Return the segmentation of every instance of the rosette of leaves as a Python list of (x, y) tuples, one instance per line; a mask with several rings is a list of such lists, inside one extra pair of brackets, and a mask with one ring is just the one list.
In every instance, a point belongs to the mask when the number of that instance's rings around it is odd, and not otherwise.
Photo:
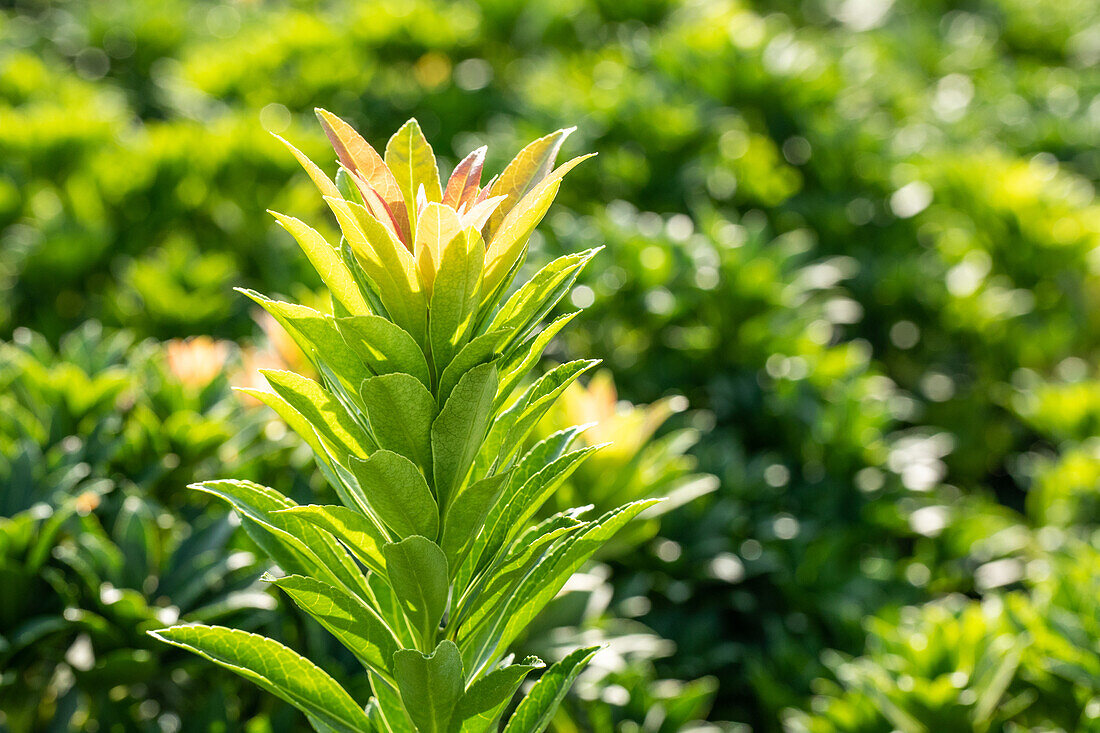
[[(364, 707), (317, 665), (275, 641), (228, 628), (192, 625), (161, 629), (156, 636), (229, 667), (301, 709), (318, 731), (482, 731), (495, 729), (525, 677), (544, 663), (532, 656), (517, 663), (505, 655), (510, 644), (594, 551), (654, 500), (634, 502), (587, 521), (580, 508), (533, 520), (558, 485), (597, 447), (569, 448), (581, 428), (563, 429), (524, 451), (525, 438), (559, 395), (596, 362), (586, 359), (562, 364), (529, 383), (526, 377), (550, 341), (577, 313), (542, 324), (596, 250), (562, 256), (520, 284), (514, 282), (526, 259), (528, 239), (547, 211), (565, 174), (589, 155), (555, 167), (555, 159), (570, 130), (560, 130), (528, 144), (499, 175), (481, 184), (485, 148), (469, 153), (443, 183), (432, 150), (414, 119), (399, 128), (380, 155), (345, 122), (325, 111), (317, 111), (341, 164), (335, 181), (288, 143), (328, 203), (344, 236), (336, 247), (297, 218), (273, 214), (297, 240), (333, 296), (332, 315), (245, 291), (280, 323), (310, 357), (318, 381), (285, 371), (264, 371), (270, 391), (245, 390), (272, 408), (313, 448), (320, 469), (342, 504), (298, 506), (275, 489), (236, 479), (198, 483), (195, 488), (222, 497), (236, 509), (245, 528), (284, 573), (269, 579), (354, 653), (364, 667), (374, 694)], [(541, 731), (596, 646), (577, 650), (545, 671), (508, 718), (505, 731)]]

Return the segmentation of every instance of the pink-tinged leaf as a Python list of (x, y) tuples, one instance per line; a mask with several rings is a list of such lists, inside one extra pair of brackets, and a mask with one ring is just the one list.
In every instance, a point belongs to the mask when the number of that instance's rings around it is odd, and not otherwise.
[(390, 230), (395, 239), (403, 243), (407, 248), (411, 249), (411, 241), (406, 241), (400, 227), (392, 210), (373, 188), (357, 174), (352, 174), (352, 179), (363, 198), (366, 207), (374, 217)]
[(449, 179), (442, 198), (442, 203), (458, 210), (462, 205), (471, 203), (478, 194), (481, 176), (487, 150), (487, 146), (482, 146), (469, 154), (456, 166)]
[(324, 173), (321, 169), (299, 150), (279, 135), (272, 133), (274, 137), (284, 144), (293, 154), (302, 166), (324, 196), (338, 196), (340, 195), (336, 186)]
[(469, 211), (460, 211), (459, 214), (463, 228), (471, 227), (479, 231), (481, 230), (490, 217), (498, 207), (507, 197), (505, 196), (495, 196), (472, 206)]
[(411, 228), (404, 204), (402, 189), (394, 175), (376, 151), (348, 124), (338, 117), (321, 108), (315, 111), (341, 162), (348, 170), (358, 174), (377, 194), (386, 203), (396, 224), (398, 233), (403, 241), (411, 241)]
[(536, 140), (525, 147), (506, 167), (492, 187), (490, 195), (508, 195), (509, 199), (490, 218), (483, 233), (486, 241), (490, 241), (508, 213), (552, 171), (558, 153), (565, 140), (576, 128), (572, 127), (559, 130)]
[(385, 164), (392, 173), (402, 193), (412, 231), (416, 231), (417, 203), (416, 194), (420, 185), (425, 186), (425, 194), (429, 202), (439, 202), (442, 196), (439, 175), (433, 151), (416, 120), (411, 118), (389, 139), (385, 151)]
[(487, 200), (493, 187), (499, 178), (499, 174), (492, 177), (488, 183), (478, 192), (478, 194), (473, 201), (474, 204), (480, 203)]
[(444, 248), (462, 229), (462, 225), (455, 211), (439, 203), (428, 203), (418, 222), (414, 245), (414, 253), (422, 284), (426, 292), (430, 295)]

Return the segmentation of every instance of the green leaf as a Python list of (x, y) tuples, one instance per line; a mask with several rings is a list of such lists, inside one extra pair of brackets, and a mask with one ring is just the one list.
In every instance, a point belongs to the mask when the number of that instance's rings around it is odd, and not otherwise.
[(277, 514), (287, 514), (296, 516), (316, 527), (329, 533), (345, 546), (361, 563), (374, 572), (385, 574), (385, 563), (381, 548), (387, 541), (377, 527), (365, 515), (343, 506), (321, 505), (305, 505), (279, 510)]
[(498, 403), (508, 398), (530, 370), (534, 367), (551, 341), (580, 311), (561, 316), (548, 325), (533, 339), (526, 350), (514, 352), (514, 355), (502, 369), (502, 375), (498, 391)]
[(580, 360), (555, 367), (541, 377), (504, 410), (494, 422), (482, 448), (480, 458), (482, 462), (495, 460), (499, 466), (508, 466), (524, 444), (527, 434), (561, 394), (578, 376), (599, 363), (594, 360)]
[(508, 474), (496, 474), (471, 484), (458, 493), (448, 509), (443, 524), (443, 530), (440, 544), (449, 561), (449, 566), (453, 573), (457, 571), (482, 527), (483, 521), (499, 495), (508, 477)]
[[(272, 300), (252, 290), (236, 288), (270, 313), (307, 354), (311, 354), (315, 361), (319, 359), (325, 363), (348, 389), (353, 390), (366, 378), (371, 376), (363, 361), (349, 346), (339, 332), (333, 317), (302, 305)], [(359, 318), (379, 318), (376, 316), (359, 316)]]
[(566, 537), (560, 546), (555, 546), (548, 556), (528, 575), (501, 614), (501, 625), (490, 636), (495, 642), (495, 650), (485, 658), (492, 658), (496, 652), (507, 647), (558, 592), (565, 583), (595, 551), (636, 515), (660, 500), (646, 500), (632, 503), (611, 511), (582, 529)]
[(293, 372), (261, 369), (260, 373), (265, 377), (272, 389), (306, 419), (319, 435), (344, 454), (341, 458), (348, 456), (367, 457), (375, 448), (374, 442), (347, 410), (331, 393), (316, 382)]
[(394, 673), (404, 706), (420, 733), (446, 733), (455, 707), (463, 692), (464, 680), (461, 656), (456, 645), (451, 640), (442, 640), (429, 656), (415, 649), (404, 649), (396, 652), (393, 657)]
[(437, 399), (440, 405), (445, 403), (454, 387), (462, 376), (475, 366), (493, 361), (500, 355), (500, 349), (506, 341), (510, 333), (509, 331), (493, 331), (474, 338), (465, 345), (443, 371), (437, 390)]
[(485, 277), (485, 289), (490, 292), (502, 285), (508, 287), (507, 277), (513, 270), (514, 265), (525, 255), (530, 237), (547, 212), (559, 189), (561, 180), (568, 171), (594, 154), (576, 157), (562, 165), (537, 185), (530, 193), (520, 200), (506, 213), (498, 228), (487, 241)]
[[(523, 446), (529, 432), (571, 383), (582, 374), (599, 364), (599, 360), (578, 360), (560, 365), (552, 369), (535, 382), (522, 411), (508, 432), (504, 446)], [(508, 456), (515, 452), (509, 451)]]
[(503, 733), (540, 733), (547, 728), (557, 708), (575, 679), (584, 667), (599, 650), (599, 645), (578, 649), (550, 667), (540, 678), (509, 719)]
[(365, 713), (344, 689), (316, 665), (276, 641), (247, 632), (214, 626), (177, 626), (149, 632), (155, 638), (193, 652), (241, 675), (293, 705), (306, 714), (342, 733), (360, 733), (370, 729), (370, 722)]
[(436, 491), (440, 506), (446, 511), (451, 497), (464, 480), (478, 453), (487, 430), (497, 387), (497, 373), (495, 364), (491, 363), (475, 367), (462, 376), (440, 413), (431, 426), (431, 443)]
[[(191, 488), (215, 495), (229, 502), (237, 511), (246, 527), (252, 522), (262, 529), (262, 533), (249, 533), (280, 566), (284, 572), (314, 576), (343, 587), (361, 597), (370, 596), (366, 581), (354, 561), (332, 536), (312, 525), (299, 516), (281, 511), (298, 505), (273, 489), (249, 481), (221, 480), (191, 484)], [(275, 541), (266, 541), (265, 533)]]
[(498, 668), (477, 681), (466, 690), (455, 709), (450, 729), (459, 733), (484, 733), (494, 728), (502, 713), (529, 672), (533, 670), (546, 666), (538, 657), (530, 656), (519, 663)]
[(504, 546), (526, 526), (527, 522), (561, 484), (588, 457), (602, 446), (588, 446), (545, 462), (543, 456), (534, 451), (516, 467), (498, 505), (493, 507), (491, 520), (486, 522), (484, 532), (487, 538), (485, 548), (490, 554), (485, 559), (491, 559), (494, 553)]
[(325, 200), (336, 217), (344, 236), (388, 314), (396, 324), (418, 339), (426, 334), (427, 297), (421, 285), (412, 253), (393, 233), (364, 208), (354, 203), (326, 197)]
[(429, 315), (429, 336), (437, 373), (442, 373), (458, 351), (467, 341), (473, 325), (477, 310), (483, 263), (485, 258), (485, 248), (480, 236), (472, 230), (466, 230), (451, 239), (444, 247), (437, 276), (432, 291)]
[(375, 375), (381, 375), (401, 372), (413, 375), (426, 387), (430, 388), (429, 370), (423, 352), (410, 334), (389, 320), (376, 316), (353, 316), (336, 319), (336, 326), (350, 348)]
[(396, 543), (388, 543), (383, 549), (390, 584), (406, 615), (425, 641), (432, 638), (442, 618), (446, 606), (448, 594), (448, 570), (446, 557), (437, 544), (423, 537), (414, 535)]
[[(542, 557), (546, 549), (555, 543), (564, 535), (586, 525), (575, 518), (584, 508), (556, 514), (527, 529), (512, 544), (507, 553), (502, 553), (478, 579), (463, 601), (453, 623), (459, 626), (458, 640), (463, 641), (478, 637), (478, 632), (488, 620), (497, 618), (502, 605), (508, 602), (515, 589)], [(461, 570), (462, 580), (470, 577), (468, 562)]]
[(373, 377), (364, 381), (361, 391), (371, 428), (379, 446), (408, 457), (426, 472), (432, 471), (432, 453), (431, 436), (432, 424), (436, 417), (436, 406), (435, 399), (423, 383), (410, 374), (394, 373)]
[[(361, 294), (374, 315), (387, 318), (391, 317), (374, 282), (367, 274), (353, 248), (346, 237), (342, 237), (340, 245), (338, 250), (342, 260), (354, 278)], [(339, 301), (333, 300), (333, 317), (340, 318), (353, 316)]]
[(572, 127), (558, 130), (528, 144), (505, 168), (490, 189), (490, 196), (506, 195), (508, 197), (489, 220), (484, 231), (486, 241), (490, 241), (508, 213), (514, 207), (541, 181), (551, 172), (560, 149), (565, 140), (576, 128)]
[(365, 462), (353, 459), (351, 469), (358, 480), (371, 506), (382, 521), (400, 537), (419, 535), (431, 539), (437, 538), (439, 528), (439, 511), (432, 493), (419, 469), (408, 458), (388, 450), (380, 449), (372, 454)]
[(422, 184), (428, 202), (440, 202), (442, 197), (439, 174), (436, 164), (434, 153), (416, 120), (411, 118), (389, 139), (385, 151), (385, 164), (392, 172), (402, 192), (412, 231), (416, 231), (417, 211), (417, 191)]
[(298, 149), (279, 135), (272, 133), (272, 135), (287, 147), (306, 171), (323, 196), (339, 196), (339, 190), (323, 171)]
[(285, 229), (293, 235), (328, 289), (352, 314), (370, 314), (370, 309), (359, 290), (354, 278), (335, 249), (317, 232), (296, 218), (274, 212), (270, 212)]
[(360, 599), (336, 587), (311, 578), (295, 575), (291, 575), (270, 581), (289, 595), (295, 603), (314, 618), (356, 656), (364, 666), (388, 676), (392, 657), (399, 647), (399, 642), (381, 617), (369, 606)]
[(371, 714), (372, 720), (377, 722), (377, 733), (415, 733), (416, 729), (408, 715), (395, 683), (382, 678), (372, 672), (367, 673), (374, 696), (372, 700), (376, 703), (373, 710), (368, 710)]
[(569, 254), (554, 260), (543, 268), (530, 280), (518, 289), (505, 303), (490, 323), (486, 330), (510, 329), (515, 332), (510, 347), (523, 342), (529, 334), (572, 287), (581, 270), (601, 248), (594, 248), (581, 253)]

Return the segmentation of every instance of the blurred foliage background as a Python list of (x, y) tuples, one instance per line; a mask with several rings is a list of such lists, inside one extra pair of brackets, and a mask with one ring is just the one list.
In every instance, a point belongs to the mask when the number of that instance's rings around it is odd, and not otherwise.
[(319, 285), (293, 244), (263, 211), (270, 206), (333, 228), (308, 180), (268, 131), (284, 135), (320, 162), (330, 157), (311, 110), (320, 105), (352, 121), (373, 143), (414, 114), (447, 165), (483, 143), (497, 169), (528, 139), (576, 123), (569, 152), (601, 152), (574, 173), (534, 244), (533, 261), (602, 242), (608, 246), (569, 297), (590, 309), (559, 338), (553, 356), (598, 355), (614, 375), (570, 396), (560, 419), (590, 414), (621, 447), (573, 478), (569, 497), (596, 504), (686, 486), (693, 499), (647, 524), (584, 577), (528, 645), (546, 651), (595, 634), (612, 645), (555, 724), (558, 730), (908, 731), (1095, 730), (1100, 724), (1100, 210), (1100, 6), (1092, 0), (555, 0), (460, 2), (0, 0), (0, 464), (0, 730), (293, 730), (301, 721), (245, 684), (145, 641), (141, 631), (167, 617), (216, 619), (336, 653), (321, 634), (256, 586), (262, 569), (226, 514), (182, 489), (188, 481), (226, 474), (275, 484), (302, 499), (320, 491), (303, 451), (264, 413), (228, 394), (257, 366), (295, 359), (231, 286), (294, 294)]

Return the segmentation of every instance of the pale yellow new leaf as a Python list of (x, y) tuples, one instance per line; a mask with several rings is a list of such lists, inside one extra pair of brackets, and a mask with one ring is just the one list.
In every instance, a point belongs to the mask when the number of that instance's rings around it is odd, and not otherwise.
[(580, 163), (594, 155), (588, 154), (571, 159), (557, 168), (533, 188), (518, 205), (512, 208), (488, 245), (483, 291), (490, 295), (506, 276), (522, 253), (533, 231), (544, 217), (555, 197), (563, 177)]
[(413, 252), (420, 275), (420, 279), (426, 292), (430, 295), (442, 255), (443, 248), (462, 230), (461, 221), (454, 210), (439, 203), (429, 203), (417, 223)]

